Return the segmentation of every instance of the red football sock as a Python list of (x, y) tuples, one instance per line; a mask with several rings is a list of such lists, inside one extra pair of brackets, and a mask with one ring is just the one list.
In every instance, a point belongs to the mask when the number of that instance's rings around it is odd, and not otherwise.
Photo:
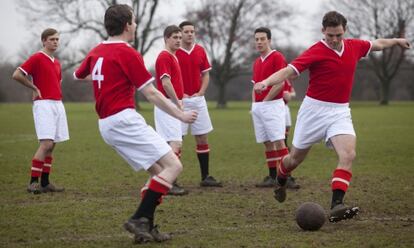
[(352, 177), (352, 173), (349, 171), (342, 169), (336, 169), (333, 174), (332, 178), (332, 182), (331, 184), (332, 190), (338, 190), (338, 189), (343, 191), (346, 192), (348, 188)]

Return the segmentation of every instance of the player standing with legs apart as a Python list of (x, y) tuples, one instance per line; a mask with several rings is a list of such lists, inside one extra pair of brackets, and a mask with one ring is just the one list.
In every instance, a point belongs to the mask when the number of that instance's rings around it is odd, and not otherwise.
[(306, 69), (310, 70), (310, 80), (308, 89), (298, 114), (293, 140), (293, 144), (290, 154), (284, 158), (279, 170), (277, 180), (278, 184), (275, 188), (275, 199), (280, 202), (286, 201), (286, 176), (304, 160), (312, 145), (322, 140), (337, 153), (339, 162), (333, 173), (331, 186), (332, 190), (332, 200), (329, 221), (334, 222), (352, 218), (359, 212), (358, 207), (349, 207), (344, 204), (343, 200), (350, 183), (352, 175), (352, 163), (355, 158), (356, 137), (352, 122), (349, 103), (356, 66), (358, 61), (363, 57), (368, 55), (370, 51), (380, 51), (386, 48), (397, 46), (408, 49), (410, 45), (406, 39), (379, 39), (372, 41), (343, 38), (346, 28), (347, 19), (342, 15), (334, 10), (325, 14), (322, 23), (322, 31), (324, 39), (311, 46), (290, 64), (263, 81), (256, 84), (254, 89), (260, 92), (267, 89), (270, 85), (281, 85), (285, 80), (293, 75), (298, 75)]
[[(284, 142), (285, 136), (285, 105), (282, 98), (283, 94), (282, 87), (278, 86), (273, 87), (273, 92), (271, 86), (262, 92), (258, 93), (252, 91), (252, 116), (256, 139), (257, 143), (263, 143), (265, 147), (265, 155), (269, 171), (269, 175), (265, 177), (263, 181), (257, 184), (256, 187), (274, 187), (276, 184), (277, 168), (282, 158), (288, 154), (289, 152)], [(271, 31), (265, 27), (256, 28), (254, 35), (256, 48), (261, 55), (256, 60), (253, 66), (253, 76), (252, 83), (256, 84), (286, 66), (285, 58), (280, 52), (271, 49)], [(289, 183), (290, 188), (297, 188), (294, 181), (290, 178)]]
[[(181, 29), (177, 26), (171, 25), (164, 29), (164, 35), (165, 49), (158, 55), (155, 66), (156, 66), (156, 76), (158, 89), (175, 105), (177, 109), (183, 110), (182, 99), (184, 94), (182, 78), (181, 72), (178, 60), (176, 56), (176, 51), (180, 48), (182, 37)], [(154, 110), (154, 115), (156, 131), (167, 141), (178, 158), (181, 158), (182, 138), (182, 122), (159, 108), (155, 107)], [(169, 194), (174, 195), (184, 195), (188, 193), (188, 191), (178, 185), (177, 181), (175, 181), (172, 188), (170, 189)]]
[(208, 111), (207, 104), (204, 95), (209, 83), (209, 72), (211, 69), (206, 53), (203, 47), (195, 43), (195, 26), (192, 22), (184, 21), (179, 26), (182, 31), (182, 41), (181, 48), (176, 53), (179, 63), (182, 75), (184, 90), (183, 106), (185, 110), (195, 110), (199, 113), (196, 121), (190, 125), (183, 123), (183, 135), (187, 135), (189, 127), (191, 128), (191, 134), (194, 135), (196, 143), (196, 151), (200, 167), (201, 177), (200, 187), (221, 187), (222, 183), (218, 181), (213, 177), (209, 175), (209, 160), (210, 148), (208, 142), (208, 134), (213, 128)]
[[(34, 54), (18, 68), (13, 73), (13, 79), (33, 90), (33, 113), (36, 133), (39, 141), (39, 146), (32, 160), (31, 175), (31, 179), (27, 191), (35, 194), (51, 192), (62, 192), (65, 188), (60, 188), (49, 182), (49, 175), (51, 171), (53, 156), (52, 156), (56, 143), (65, 141), (69, 139), (69, 135), (66, 115), (64, 106), (62, 102), (62, 96), (61, 85), (62, 81), (61, 68), (59, 61), (53, 56), (59, 45), (59, 32), (51, 27), (43, 31), (41, 35), (41, 39), (43, 47), (42, 50)], [(41, 177), (41, 182), (39, 186), (39, 177)]]
[(182, 172), (182, 165), (166, 142), (146, 123), (144, 119), (135, 109), (134, 95), (137, 88), (148, 100), (171, 115), (184, 122), (193, 122), (197, 116), (196, 112), (183, 112), (170, 103), (151, 83), (155, 80), (146, 69), (141, 55), (126, 42), (133, 41), (136, 28), (135, 16), (131, 7), (127, 5), (112, 5), (106, 10), (104, 22), (109, 38), (92, 49), (74, 74), (75, 79), (92, 79), (96, 102), (96, 110), (99, 116), (99, 129), (102, 137), (107, 144), (114, 148), (121, 157), (125, 159), (132, 168), (137, 171), (143, 169), (147, 170), (152, 176), (147, 187), (141, 191), (141, 201), (136, 211), (124, 225), (125, 229), (135, 235), (135, 242), (139, 243), (153, 241), (161, 242), (170, 239), (169, 234), (159, 233), (157, 227), (154, 223), (154, 216), (157, 205), (161, 203), (162, 197), (168, 192), (176, 178)]

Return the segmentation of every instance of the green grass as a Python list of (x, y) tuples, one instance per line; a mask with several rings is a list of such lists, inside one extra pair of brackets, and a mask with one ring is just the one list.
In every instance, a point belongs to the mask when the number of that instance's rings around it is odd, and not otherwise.
[[(264, 159), (263, 145), (255, 143), (248, 102), (230, 102), (228, 109), (220, 110), (209, 108), (215, 130), (209, 136), (211, 151), (211, 174), (224, 182), (225, 187), (218, 189), (202, 189), (197, 186), (200, 179), (193, 138), (189, 136), (185, 139), (182, 160), (185, 168), (179, 180), (191, 193), (186, 197), (167, 197), (157, 210), (157, 223), (161, 225), (161, 230), (174, 233), (174, 239), (164, 244), (148, 244), (141, 247), (328, 247), (414, 247), (414, 196), (413, 192), (414, 160), (414, 102), (394, 103), (389, 106), (381, 107), (374, 103), (358, 102), (352, 103), (353, 122), (358, 136), (357, 147), (357, 158), (354, 164), (354, 177), (346, 199), (347, 203), (360, 205), (361, 213), (357, 219), (335, 224), (326, 223), (318, 232), (304, 232), (299, 229), (294, 220), (294, 211), (302, 202), (309, 201), (317, 202), (327, 209), (330, 202), (330, 178), (336, 163), (336, 154), (321, 144), (315, 145), (306, 160), (294, 173), (302, 187), (299, 191), (289, 191), (287, 202), (280, 204), (273, 199), (271, 189), (258, 189), (253, 186), (267, 174)], [(136, 173), (101, 139), (97, 126), (97, 119), (92, 103), (79, 104), (65, 104), (68, 117), (71, 140), (57, 145), (54, 155), (55, 163), (51, 177), (53, 181), (66, 187), (66, 193), (31, 195), (25, 192), (29, 177), (30, 161), (37, 147), (32, 118), (30, 104), (0, 104), (0, 143), (0, 247), (133, 247), (132, 238), (122, 227), (123, 222), (134, 212), (139, 200), (139, 190), (147, 178), (145, 172)], [(149, 123), (153, 123), (152, 107), (144, 103), (142, 113)], [(295, 117), (299, 104), (292, 103), (292, 113)]]

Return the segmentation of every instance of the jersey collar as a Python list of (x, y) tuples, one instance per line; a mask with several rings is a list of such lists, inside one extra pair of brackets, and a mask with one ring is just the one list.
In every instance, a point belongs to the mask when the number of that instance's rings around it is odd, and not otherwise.
[(329, 46), (326, 42), (326, 41), (322, 39), (321, 42), (328, 48), (333, 51), (339, 56), (341, 57), (344, 52), (345, 47), (343, 39), (341, 42), (342, 42), (342, 47), (341, 51), (338, 52), (337, 50), (333, 49), (330, 47)]
[(267, 55), (263, 57), (261, 55), (260, 57), (262, 62), (264, 62), (265, 61), (268, 56), (269, 58), (269, 54), (270, 55), (274, 52), (276, 52), (276, 50), (271, 50)]
[(180, 49), (188, 54), (192, 54), (190, 53), (194, 50), (196, 43), (194, 43), (190, 50), (186, 50), (185, 48), (180, 47)]
[(40, 53), (44, 54), (45, 56), (49, 58), (53, 63), (54, 61), (54, 57), (52, 57), (43, 51), (41, 49)]

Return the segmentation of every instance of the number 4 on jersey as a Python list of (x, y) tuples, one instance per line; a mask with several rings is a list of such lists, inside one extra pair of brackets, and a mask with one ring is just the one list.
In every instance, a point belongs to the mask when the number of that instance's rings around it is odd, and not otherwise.
[(104, 57), (99, 57), (92, 71), (92, 80), (98, 82), (98, 89), (102, 88), (101, 87), (101, 83), (104, 79), (104, 75), (102, 74), (101, 73), (103, 62)]

